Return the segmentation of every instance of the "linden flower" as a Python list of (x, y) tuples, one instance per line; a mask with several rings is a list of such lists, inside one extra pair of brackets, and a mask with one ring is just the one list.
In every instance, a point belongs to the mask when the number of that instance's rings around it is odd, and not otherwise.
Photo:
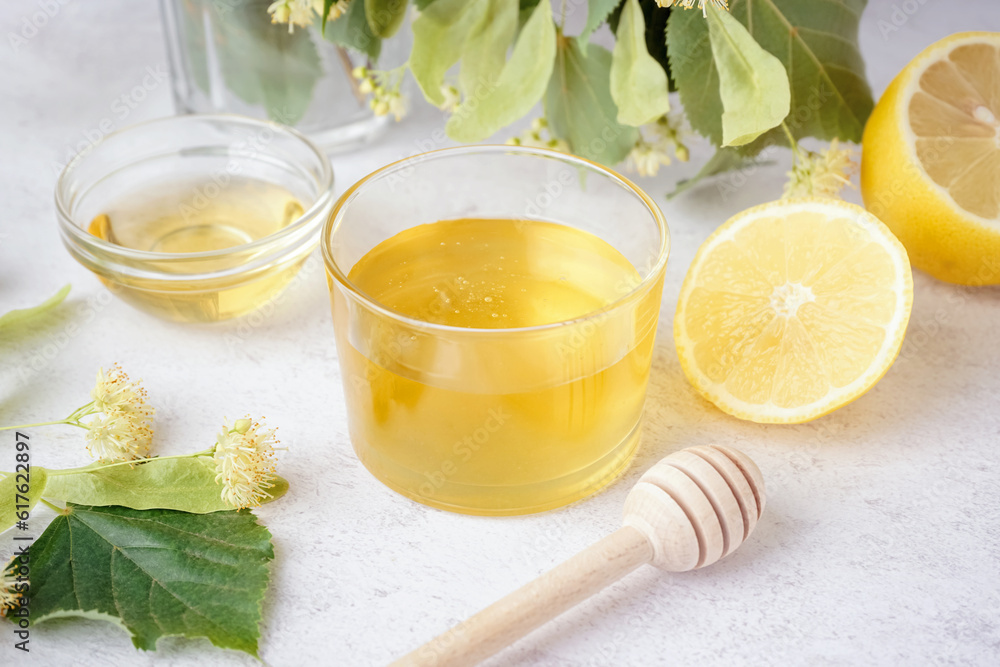
[(661, 165), (664, 166), (671, 164), (671, 160), (668, 154), (656, 145), (640, 138), (627, 157), (628, 164), (634, 168), (640, 176), (647, 177), (651, 177), (656, 176)]
[(153, 436), (152, 425), (154, 410), (147, 402), (147, 394), (137, 383), (133, 383), (116, 363), (108, 372), (99, 369), (95, 386), (91, 392), (92, 404), (81, 409), (87, 414), (95, 412), (103, 413), (91, 421), (79, 424), (87, 429), (88, 450), (92, 456), (105, 461), (129, 461), (144, 457), (148, 454)]
[(649, 177), (656, 176), (660, 167), (671, 164), (670, 150), (682, 162), (689, 160), (689, 152), (683, 141), (684, 132), (681, 119), (675, 116), (663, 115), (654, 122), (644, 125), (640, 130), (640, 138), (636, 143), (627, 158), (627, 166), (634, 169), (640, 176)]
[[(694, 7), (696, 0), (656, 0), (656, 4), (660, 7), (665, 8), (675, 6), (685, 9), (690, 9)], [(698, 8), (702, 10), (704, 15), (706, 11), (705, 5), (710, 4), (714, 5), (718, 8), (728, 10), (728, 0), (697, 0)]]
[(0, 613), (5, 614), (6, 610), (11, 609), (17, 606), (21, 593), (15, 591), (14, 586), (17, 582), (14, 574), (5, 570), (0, 578)]
[(217, 471), (216, 482), (221, 482), (223, 486), (221, 497), (227, 503), (237, 509), (260, 506), (262, 500), (272, 496), (265, 490), (274, 486), (272, 481), (275, 473), (274, 447), (277, 443), (274, 429), (265, 429), (261, 423), (248, 418), (237, 419), (231, 427), (227, 423), (218, 437), (213, 456)]
[(370, 106), (376, 116), (393, 115), (396, 121), (400, 121), (406, 114), (406, 100), (398, 90), (390, 90), (376, 87), (373, 98), (370, 102)]
[(144, 458), (148, 455), (153, 436), (153, 432), (147, 421), (139, 415), (120, 411), (113, 411), (100, 415), (86, 425), (88, 429), (86, 436), (88, 452), (94, 457), (102, 461), (131, 461)]
[(147, 402), (147, 393), (136, 383), (132, 383), (119, 365), (115, 364), (106, 374), (103, 369), (99, 369), (95, 386), (91, 393), (94, 408), (99, 412), (108, 412), (119, 411), (135, 415), (151, 420), (154, 412)]
[[(331, 21), (335, 20), (344, 14), (349, 9), (350, 0), (339, 0), (331, 5), (330, 9), (327, 16), (327, 20)], [(322, 7), (323, 3), (322, 0), (318, 0), (319, 8), (315, 11), (318, 15), (322, 16)]]
[[(294, 26), (307, 27), (313, 23), (315, 16), (322, 15), (323, 5), (323, 0), (278, 0), (267, 7), (267, 11), (271, 16), (271, 22), (275, 24), (288, 23), (290, 33), (294, 32)], [(330, 18), (335, 18), (341, 14), (334, 15), (334, 8), (343, 2), (346, 9), (347, 0), (342, 0), (331, 7)]]
[(570, 153), (571, 151), (568, 143), (564, 140), (553, 137), (546, 118), (541, 117), (533, 120), (530, 128), (519, 135), (508, 139), (505, 143), (509, 145), (535, 147), (548, 149), (566, 153)]
[(288, 23), (291, 11), (289, 4), (289, 0), (279, 0), (274, 2), (267, 8), (267, 12), (271, 15), (271, 22), (274, 24)]
[(396, 121), (402, 120), (407, 111), (406, 98), (401, 94), (400, 89), (402, 82), (402, 68), (387, 71), (371, 70), (365, 67), (355, 67), (350, 74), (359, 81), (358, 92), (367, 95), (371, 95), (369, 106), (377, 116), (393, 115)]
[(798, 155), (796, 161), (788, 175), (788, 181), (785, 186), (783, 198), (787, 199), (797, 197), (814, 196), (835, 198), (845, 185), (850, 185), (850, 177), (857, 169), (857, 163), (852, 160), (853, 150), (839, 148), (839, 141), (834, 139), (827, 149), (819, 152), (804, 151)]
[(444, 111), (453, 113), (458, 106), (461, 98), (459, 90), (454, 85), (448, 84), (442, 84), (440, 90), (444, 100), (439, 108)]

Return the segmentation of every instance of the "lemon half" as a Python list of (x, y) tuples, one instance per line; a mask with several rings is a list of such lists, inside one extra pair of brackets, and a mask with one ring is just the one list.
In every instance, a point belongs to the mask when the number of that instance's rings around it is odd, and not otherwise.
[(770, 203), (739, 213), (716, 230), (699, 249), (683, 284), (674, 323), (676, 345), (683, 371), (695, 389), (725, 412), (754, 422), (799, 423), (824, 415), (864, 394), (886, 373), (899, 351), (912, 306), (912, 276), (905, 248), (879, 220), (859, 206), (831, 199), (805, 199)]
[(864, 130), (860, 188), (867, 208), (885, 222), (906, 247), (913, 265), (940, 279), (954, 283), (976, 285), (1000, 283), (1000, 33), (976, 32), (955, 34), (928, 47), (899, 73), (876, 105)]

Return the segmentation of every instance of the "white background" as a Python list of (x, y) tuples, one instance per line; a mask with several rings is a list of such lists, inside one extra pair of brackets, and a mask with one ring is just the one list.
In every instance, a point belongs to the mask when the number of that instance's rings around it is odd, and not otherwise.
[[(996, 664), (1000, 642), (1000, 288), (958, 289), (916, 272), (913, 314), (903, 353), (888, 375), (868, 395), (826, 418), (802, 426), (760, 426), (727, 417), (698, 396), (681, 376), (670, 326), (681, 281), (699, 243), (732, 213), (779, 196), (790, 155), (779, 151), (774, 164), (740, 176), (725, 192), (711, 182), (667, 204), (662, 194), (709, 157), (707, 145), (693, 141), (692, 161), (640, 182), (664, 206), (673, 238), (641, 451), (626, 476), (598, 496), (559, 511), (521, 518), (474, 518), (427, 509), (388, 491), (359, 466), (349, 445), (325, 283), (317, 260), (270, 318), (197, 327), (166, 323), (103, 297), (103, 287), (60, 246), (51, 199), (57, 168), (108, 119), (116, 127), (173, 112), (168, 83), (159, 82), (122, 119), (117, 101), (141, 85), (148, 68), (165, 73), (166, 56), (154, 2), (68, 2), (16, 50), (10, 42), (45, 2), (4, 0), (0, 17), (0, 311), (38, 303), (70, 281), (74, 292), (55, 315), (25, 332), (0, 337), (0, 423), (31, 422), (59, 417), (86, 400), (97, 367), (117, 361), (143, 380), (156, 406), (159, 453), (189, 451), (209, 445), (223, 417), (263, 413), (289, 447), (279, 464), (292, 486), (286, 498), (257, 512), (273, 533), (277, 559), (263, 622), (262, 656), (269, 665), (378, 665), (397, 657), (618, 527), (624, 496), (642, 471), (670, 452), (696, 443), (721, 442), (742, 449), (756, 459), (768, 483), (769, 505), (756, 533), (734, 556), (706, 570), (672, 576), (645, 567), (496, 658), (493, 665)], [(164, 638), (155, 653), (137, 653), (122, 630), (99, 621), (51, 621), (32, 630), (29, 656), (13, 650), (12, 626), (0, 623), (0, 664), (9, 665), (254, 664), (251, 658), (197, 641)], [(995, 0), (871, 2), (863, 18), (861, 42), (874, 92), (879, 95), (897, 71), (929, 43), (961, 29), (1000, 29), (1000, 7)], [(333, 158), (339, 192), (370, 170), (415, 151), (442, 123), (440, 112), (421, 106), (373, 149)], [(38, 466), (82, 465), (87, 461), (79, 431), (50, 428), (31, 431)], [(0, 467), (13, 446), (13, 436), (0, 434)], [(0, 556), (13, 551), (9, 533), (0, 539)], [(32, 519), (38, 527), (52, 515), (38, 509)]]

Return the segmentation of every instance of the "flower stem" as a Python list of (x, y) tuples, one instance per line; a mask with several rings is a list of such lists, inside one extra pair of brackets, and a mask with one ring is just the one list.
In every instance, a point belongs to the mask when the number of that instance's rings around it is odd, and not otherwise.
[(789, 142), (789, 145), (793, 153), (794, 161), (796, 163), (800, 161), (801, 156), (798, 143), (785, 122), (783, 120), (780, 125), (784, 132)]
[(86, 429), (89, 427), (80, 423), (76, 420), (64, 419), (66, 420), (60, 420), (30, 424), (0, 427), (0, 431), (8, 430), (33, 428), (35, 427), (51, 425), (71, 425)]
[(98, 412), (98, 410), (94, 408), (94, 401), (91, 401), (76, 410), (67, 417), (67, 421), (78, 421), (82, 418)]
[(341, 46), (337, 46), (336, 50), (339, 58), (340, 64), (346, 75), (352, 93), (360, 105), (364, 106), (367, 97), (360, 91), (359, 83), (354, 77), (352, 73), (354, 67), (345, 48)]
[(48, 470), (48, 476), (56, 476), (86, 472), (93, 472), (123, 465), (136, 466), (134, 465), (155, 461), (186, 458), (193, 458), (210, 455), (214, 453), (214, 447), (194, 453), (168, 456), (149, 457), (125, 461), (120, 461), (103, 465), (91, 466), (59, 470)]

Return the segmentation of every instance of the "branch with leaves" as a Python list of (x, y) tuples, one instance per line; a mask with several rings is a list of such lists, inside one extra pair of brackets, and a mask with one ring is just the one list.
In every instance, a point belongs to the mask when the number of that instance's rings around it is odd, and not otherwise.
[[(27, 552), (15, 554), (0, 580), (0, 609), (11, 621), (36, 623), (53, 616), (102, 614), (121, 623), (131, 633), (135, 646), (151, 651), (160, 636), (206, 637), (218, 646), (238, 649), (256, 655), (262, 602), (269, 576), (267, 564), (274, 556), (269, 533), (247, 510), (283, 496), (289, 484), (275, 473), (276, 433), (248, 416), (223, 425), (212, 446), (193, 453), (169, 456), (149, 456), (154, 411), (143, 388), (116, 365), (107, 371), (100, 369), (88, 402), (61, 420), (0, 428), (15, 433), (17, 469), (0, 473), (0, 530), (26, 529), (30, 512), (40, 502), (58, 514)], [(67, 425), (86, 430), (87, 451), (98, 461), (84, 467), (56, 469), (30, 465), (31, 440), (23, 430), (47, 425)]]
[[(858, 45), (858, 23), (867, 0), (830, 0), (819, 4), (808, 0), (588, 0), (584, 28), (576, 35), (566, 35), (566, 1), (556, 7), (548, 0), (413, 0), (417, 12), (412, 24), (413, 47), (406, 65), (427, 101), (449, 112), (446, 133), (458, 142), (481, 142), (528, 114), (540, 101), (545, 115), (510, 143), (543, 145), (611, 165), (626, 161), (642, 175), (654, 175), (662, 165), (688, 158), (682, 119), (719, 151), (684, 188), (703, 178), (749, 164), (770, 144), (792, 147), (794, 174), (812, 174), (818, 162), (802, 162), (809, 154), (797, 144), (807, 136), (826, 141), (857, 142), (873, 103)], [(382, 43), (399, 29), (408, 0), (280, 0), (270, 6), (273, 21), (305, 26), (320, 18), (326, 39), (376, 59)], [(616, 39), (611, 51), (592, 41), (596, 30), (606, 23)], [(395, 98), (399, 76), (391, 86), (376, 90), (383, 100)], [(671, 91), (678, 92), (683, 113), (672, 112)], [(370, 67), (363, 73), (374, 82), (381, 77)], [(389, 112), (389, 104), (379, 104), (380, 111)], [(822, 160), (828, 168), (839, 161)]]

